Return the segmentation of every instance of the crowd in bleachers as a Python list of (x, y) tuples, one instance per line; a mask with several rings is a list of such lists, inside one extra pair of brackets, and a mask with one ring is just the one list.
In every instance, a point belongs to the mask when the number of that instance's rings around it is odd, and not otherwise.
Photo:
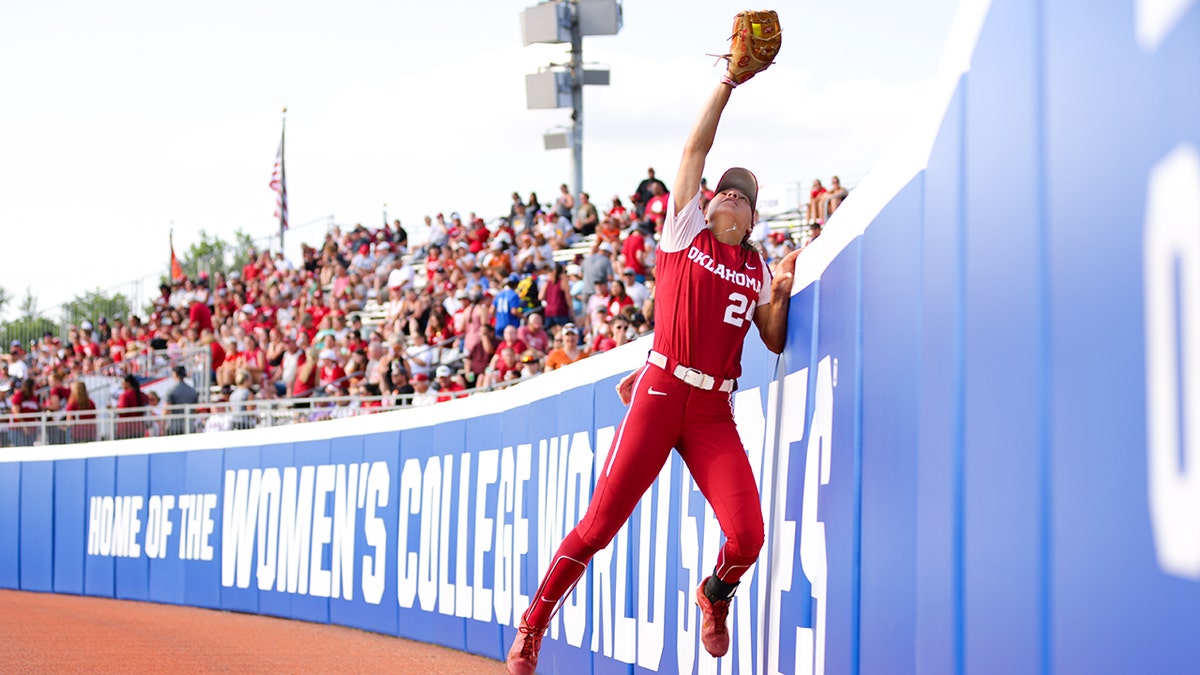
[[(667, 186), (650, 171), (626, 204), (617, 196), (605, 207), (595, 205), (587, 194), (572, 196), (564, 184), (554, 203), (542, 204), (534, 193), (525, 201), (515, 192), (507, 214), (490, 220), (458, 212), (427, 217), (410, 233), (397, 221), (377, 227), (331, 228), (319, 244), (302, 246), (302, 259), (292, 262), (279, 253), (255, 252), (241, 269), (164, 284), (149, 316), (98, 317), (67, 328), (65, 339), (49, 333), (28, 351), (17, 341), (4, 357), (11, 390), (0, 394), (0, 414), (14, 422), (49, 410), (74, 419), (95, 413), (82, 379), (151, 350), (209, 350), (214, 401), (246, 403), (258, 399), (292, 399), (298, 409), (323, 396), (357, 397), (375, 406), (428, 405), (553, 370), (613, 348), (653, 330), (656, 235), (667, 211)], [(763, 222), (750, 235), (773, 262), (818, 234), (822, 222), (836, 207), (815, 190), (803, 230), (774, 230)], [(121, 409), (168, 405), (141, 392), (134, 372), (114, 406)], [(25, 444), (15, 433), (9, 443)]]

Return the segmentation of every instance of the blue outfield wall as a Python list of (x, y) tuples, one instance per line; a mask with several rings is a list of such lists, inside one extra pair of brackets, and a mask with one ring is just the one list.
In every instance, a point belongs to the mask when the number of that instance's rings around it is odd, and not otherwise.
[[(937, 109), (905, 136), (848, 200), (798, 266), (786, 351), (776, 358), (752, 338), (733, 408), (761, 492), (767, 532), (762, 557), (740, 590), (732, 613), (733, 647), (718, 661), (700, 649), (692, 590), (713, 566), (721, 536), (712, 510), (674, 457), (611, 546), (601, 552), (550, 628), (542, 673), (1057, 673), (1194, 672), (1200, 652), (1200, 397), (1200, 261), (1200, 4), (1195, 1), (967, 0), (959, 13)], [(501, 658), (558, 541), (583, 513), (623, 411), (612, 386), (645, 358), (644, 340), (512, 389), (423, 409), (318, 424), (200, 436), (10, 450), (0, 457), (0, 587), (175, 603), (346, 625)]]

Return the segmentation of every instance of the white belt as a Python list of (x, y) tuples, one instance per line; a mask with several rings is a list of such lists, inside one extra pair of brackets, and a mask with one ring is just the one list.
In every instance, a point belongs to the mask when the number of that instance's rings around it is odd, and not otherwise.
[(669, 360), (664, 354), (651, 350), (648, 357), (647, 362), (669, 372), (675, 377), (692, 386), (704, 390), (710, 390), (717, 389), (728, 394), (733, 391), (736, 380), (716, 378), (696, 369), (687, 367), (682, 364), (677, 364), (673, 370), (668, 368)]

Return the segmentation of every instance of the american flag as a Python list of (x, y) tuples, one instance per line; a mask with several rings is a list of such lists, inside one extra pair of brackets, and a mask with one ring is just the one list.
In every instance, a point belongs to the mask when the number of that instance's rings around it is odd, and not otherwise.
[(280, 231), (288, 229), (288, 215), (286, 177), (284, 162), (284, 135), (281, 133), (281, 139), (276, 156), (270, 184), (271, 189), (276, 193), (276, 207), (275, 216), (279, 219)]

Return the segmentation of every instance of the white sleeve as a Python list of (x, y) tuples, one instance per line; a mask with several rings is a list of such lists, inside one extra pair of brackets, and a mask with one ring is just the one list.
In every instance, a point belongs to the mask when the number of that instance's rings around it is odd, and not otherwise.
[(677, 214), (674, 202), (675, 198), (674, 192), (669, 196), (667, 206), (667, 213), (658, 247), (664, 252), (676, 252), (684, 249), (690, 244), (697, 234), (707, 226), (704, 216), (699, 207), (700, 192), (698, 191)]

